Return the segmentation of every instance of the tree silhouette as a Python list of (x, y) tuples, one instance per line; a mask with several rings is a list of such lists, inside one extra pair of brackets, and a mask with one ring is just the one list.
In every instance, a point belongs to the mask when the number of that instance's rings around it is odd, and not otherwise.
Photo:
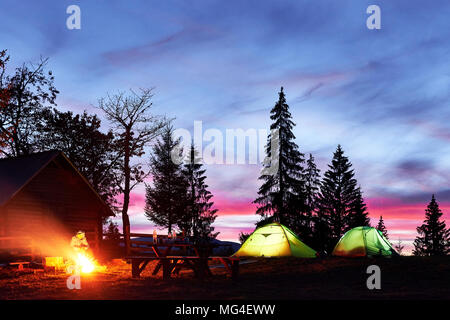
[(300, 212), (296, 217), (292, 226), (292, 230), (301, 236), (304, 241), (312, 240), (313, 234), (313, 216), (317, 208), (317, 199), (320, 186), (320, 171), (317, 167), (314, 161), (314, 157), (309, 153), (309, 157), (306, 162), (306, 167), (304, 171), (304, 182), (305, 208), (304, 212)]
[(111, 220), (109, 220), (107, 225), (103, 232), (106, 241), (116, 241), (120, 240), (121, 236), (119, 231), (118, 224), (114, 222)]
[(6, 68), (6, 63), (10, 58), (7, 54), (7, 50), (1, 50), (0, 53), (0, 68), (1, 72), (4, 72)]
[(46, 109), (41, 114), (41, 121), (37, 124), (36, 129), (39, 134), (36, 143), (36, 148), (41, 151), (57, 149), (64, 152), (81, 173), (87, 178), (96, 192), (111, 206), (115, 207), (117, 203), (116, 196), (119, 192), (116, 174), (120, 167), (120, 163), (121, 154), (117, 147), (114, 134), (111, 129), (106, 133), (100, 132), (101, 120), (95, 115), (90, 115), (85, 112), (81, 115), (70, 112), (61, 112), (55, 109)]
[(387, 230), (385, 226), (384, 221), (381, 215), (380, 218), (376, 228), (381, 232), (382, 232), (382, 233), (386, 239), (389, 239)]
[(146, 199), (145, 216), (157, 225), (163, 227), (167, 228), (170, 234), (173, 228), (180, 222), (181, 216), (185, 211), (185, 206), (187, 202), (187, 190), (188, 184), (181, 171), (181, 162), (173, 161), (173, 153), (180, 142), (173, 139), (173, 130), (171, 126), (166, 126), (160, 138), (153, 147), (153, 151), (150, 162), (150, 171), (152, 178), (152, 185), (146, 185)]
[(113, 126), (118, 136), (117, 142), (119, 151), (121, 155), (121, 166), (117, 173), (117, 177), (120, 182), (119, 189), (123, 195), (122, 214), (123, 231), (129, 229), (130, 225), (128, 214), (128, 210), (130, 199), (130, 193), (132, 189), (144, 180), (148, 173), (144, 172), (142, 168), (142, 163), (131, 160), (141, 158), (145, 153), (145, 147), (156, 137), (160, 134), (161, 130), (167, 122), (163, 117), (152, 115), (150, 112), (152, 105), (151, 101), (153, 96), (152, 89), (143, 89), (138, 93), (132, 91), (128, 96), (123, 92), (113, 95), (107, 95), (107, 97), (99, 100), (99, 107), (104, 113)]
[(415, 240), (413, 254), (419, 256), (424, 256), (447, 255), (450, 251), (450, 229), (447, 229), (445, 222), (440, 220), (443, 214), (433, 194), (430, 202), (425, 212), (425, 219), (423, 224), (417, 228), (418, 235)]
[(361, 226), (370, 226), (370, 220), (368, 216), (367, 207), (362, 196), (361, 188), (360, 187), (355, 190), (355, 199), (351, 204), (349, 213), (347, 214), (346, 219), (347, 231), (353, 228)]
[(206, 179), (206, 171), (203, 167), (197, 151), (193, 143), (191, 145), (187, 161), (182, 168), (182, 173), (187, 183), (187, 196), (186, 207), (178, 225), (187, 235), (191, 235), (196, 239), (203, 239), (211, 237), (215, 238), (219, 233), (213, 233), (214, 229), (212, 225), (216, 218), (217, 209), (212, 209), (213, 203), (211, 200), (213, 196), (210, 191), (207, 190), (208, 186), (205, 181)]
[(399, 255), (402, 255), (402, 253), (404, 249), (404, 245), (402, 243), (401, 239), (399, 238), (397, 243), (394, 245), (394, 249), (396, 250)]
[(324, 175), (321, 185), (318, 200), (318, 206), (319, 210), (315, 228), (319, 237), (325, 237), (318, 241), (325, 251), (331, 251), (339, 239), (347, 229), (348, 215), (351, 214), (355, 206), (355, 202), (360, 201), (360, 193), (357, 187), (357, 182), (354, 176), (354, 171), (351, 169), (352, 165), (344, 153), (340, 145), (338, 145), (337, 149), (334, 153), (332, 161)]
[[(0, 52), (0, 114), (2, 114), (9, 104), (11, 92), (10, 91), (11, 87), (10, 83), (6, 83), (5, 75), (6, 69), (6, 64), (10, 58), (7, 54), (5, 49)], [(12, 136), (12, 132), (14, 128), (10, 126), (10, 127), (3, 125), (0, 128), (0, 153), (6, 154), (4, 150), (8, 145), (8, 140), (10, 140)]]
[(10, 157), (29, 154), (35, 151), (36, 125), (40, 120), (42, 110), (56, 104), (55, 100), (59, 91), (53, 86), (54, 78), (51, 71), (45, 71), (48, 59), (42, 59), (37, 63), (24, 64), (15, 70), (15, 74), (11, 76), (5, 74), (5, 64), (10, 59), (6, 55), (5, 50), (0, 53), (0, 90), (1, 94), (0, 123), (0, 152), (3, 156)]
[(240, 232), (239, 235), (239, 242), (242, 244), (249, 238), (251, 234), (249, 233)]
[[(260, 215), (263, 220), (270, 216), (275, 220), (283, 224), (290, 225), (297, 213), (304, 212), (304, 205), (305, 197), (303, 193), (304, 188), (302, 163), (304, 162), (304, 156), (298, 149), (298, 147), (294, 141), (295, 137), (292, 130), (295, 125), (292, 119), (282, 86), (279, 95), (279, 99), (272, 109), (270, 118), (273, 122), (270, 127), (271, 133), (269, 134), (266, 146), (266, 158), (263, 170), (259, 179), (264, 182), (259, 189), (258, 196), (254, 201), (258, 206), (256, 213)], [(274, 145), (276, 149), (273, 150)]]
[(104, 225), (103, 232), (102, 251), (105, 258), (105, 253), (110, 253), (106, 255), (111, 257), (116, 255), (123, 255), (123, 250), (122, 252), (123, 247), (120, 247), (121, 239), (121, 235), (119, 231), (118, 224), (110, 219), (106, 221), (106, 225)]

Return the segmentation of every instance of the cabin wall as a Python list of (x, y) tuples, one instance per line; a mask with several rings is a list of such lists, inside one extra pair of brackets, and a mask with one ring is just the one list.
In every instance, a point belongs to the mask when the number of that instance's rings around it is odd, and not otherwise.
[(5, 207), (2, 214), (5, 228), (9, 236), (31, 236), (34, 240), (43, 238), (41, 251), (51, 251), (59, 246), (68, 246), (71, 238), (78, 230), (84, 231), (91, 247), (94, 251), (98, 250), (102, 233), (101, 220), (101, 213), (104, 209), (93, 192), (73, 170), (61, 167), (54, 163), (45, 168), (16, 195)]

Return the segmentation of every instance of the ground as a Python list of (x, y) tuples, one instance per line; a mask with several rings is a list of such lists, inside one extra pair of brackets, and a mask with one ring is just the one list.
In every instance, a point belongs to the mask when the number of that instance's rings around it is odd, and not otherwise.
[[(107, 268), (105, 272), (82, 276), (80, 290), (69, 290), (66, 285), (67, 274), (61, 273), (35, 274), (29, 271), (18, 271), (7, 269), (0, 270), (0, 299), (375, 299), (450, 299), (450, 256), (422, 258), (418, 257), (409, 257), (370, 259), (351, 259), (335, 258), (305, 259), (287, 258), (254, 260), (240, 266), (240, 278), (233, 282), (222, 268), (213, 268), (213, 278), (202, 281), (195, 279), (191, 271), (183, 271), (179, 276), (169, 280), (163, 280), (160, 275), (152, 278), (149, 266), (140, 279), (131, 279), (131, 266), (120, 260), (115, 260), (106, 264)], [(367, 266), (377, 264), (381, 269), (381, 290), (367, 290), (366, 281), (369, 276), (366, 272)]]

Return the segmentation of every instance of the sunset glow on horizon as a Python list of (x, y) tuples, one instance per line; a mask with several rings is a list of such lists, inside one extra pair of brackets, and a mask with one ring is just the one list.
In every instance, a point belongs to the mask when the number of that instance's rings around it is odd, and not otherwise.
[[(389, 239), (394, 245), (397, 244), (399, 239), (405, 247), (405, 254), (410, 254), (412, 249), (412, 244), (417, 234), (416, 227), (422, 224), (425, 217), (425, 210), (429, 200), (422, 203), (412, 203), (414, 204), (403, 203), (399, 200), (394, 198), (365, 198), (366, 201), (372, 226), (376, 226), (380, 216), (382, 216), (388, 231)], [(233, 198), (220, 198), (214, 197), (215, 208), (219, 209), (218, 216), (214, 225), (220, 233), (218, 238), (225, 241), (231, 241), (238, 242), (238, 237), (240, 232), (249, 233), (253, 232), (255, 228), (255, 223), (261, 218), (255, 214), (256, 206), (251, 203), (252, 199), (239, 199), (233, 202)], [(158, 233), (163, 234), (165, 230), (154, 226), (151, 222), (146, 219), (144, 215), (145, 199), (144, 193), (134, 193), (132, 197), (132, 204), (130, 208), (130, 216), (133, 232), (153, 233), (156, 229)], [(449, 222), (450, 218), (450, 202), (440, 202), (439, 205), (444, 214), (443, 219)], [(119, 225), (121, 224), (120, 216), (116, 220)]]

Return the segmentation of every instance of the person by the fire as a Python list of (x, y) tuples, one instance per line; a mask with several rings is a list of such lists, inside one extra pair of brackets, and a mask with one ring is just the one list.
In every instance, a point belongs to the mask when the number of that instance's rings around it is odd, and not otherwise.
[(71, 247), (77, 252), (87, 252), (89, 248), (89, 245), (87, 241), (85, 233), (82, 231), (78, 231), (76, 235), (72, 237), (71, 242)]
[(71, 257), (72, 263), (80, 270), (77, 272), (89, 273), (95, 270), (95, 266), (91, 250), (89, 249), (89, 245), (84, 232), (80, 230), (76, 235), (72, 237), (71, 242), (71, 246), (75, 254)]

